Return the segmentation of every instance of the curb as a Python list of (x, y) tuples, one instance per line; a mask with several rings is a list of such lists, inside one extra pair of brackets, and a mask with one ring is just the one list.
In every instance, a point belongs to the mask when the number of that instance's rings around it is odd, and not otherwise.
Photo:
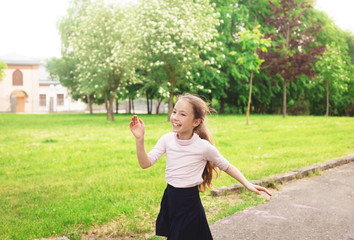
[[(354, 154), (350, 154), (347, 156), (338, 158), (325, 162), (319, 163), (305, 167), (294, 170), (286, 173), (273, 175), (264, 179), (254, 180), (250, 181), (251, 183), (267, 187), (272, 186), (276, 184), (282, 184), (289, 181), (306, 177), (318, 171), (322, 171), (349, 163), (354, 162)], [(224, 186), (211, 190), (210, 195), (214, 196), (218, 196), (223, 195), (230, 192), (238, 193), (243, 188), (242, 184), (238, 183), (238, 184), (228, 186)]]
[(64, 236), (64, 237), (50, 238), (44, 238), (38, 240), (70, 240), (70, 239)]

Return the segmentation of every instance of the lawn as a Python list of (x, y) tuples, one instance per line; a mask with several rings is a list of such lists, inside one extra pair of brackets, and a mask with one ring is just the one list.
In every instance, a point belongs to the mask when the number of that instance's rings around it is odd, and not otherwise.
[[(166, 184), (164, 178), (165, 157), (159, 160), (157, 164), (146, 170), (140, 169), (135, 154), (135, 142), (129, 128), (130, 115), (116, 115), (115, 122), (108, 122), (104, 114), (58, 114), (38, 115), (0, 114), (0, 239), (36, 239), (48, 237), (66, 236), (71, 239), (94, 238), (113, 236), (119, 239), (126, 237), (139, 239), (151, 236), (154, 230), (154, 221), (158, 212), (160, 201)], [(354, 153), (354, 118), (338, 117), (288, 116), (285, 120), (279, 115), (250, 115), (250, 125), (245, 125), (245, 116), (237, 115), (215, 115), (210, 117), (208, 123), (218, 149), (230, 162), (240, 169), (249, 180), (257, 179)], [(250, 193), (233, 196), (231, 200), (225, 196), (213, 198), (207, 193), (201, 195), (210, 223), (232, 213), (264, 201)], [(161, 135), (171, 130), (166, 115), (142, 115), (146, 128), (146, 149), (150, 151)], [(215, 187), (237, 183), (223, 172), (214, 183)]]

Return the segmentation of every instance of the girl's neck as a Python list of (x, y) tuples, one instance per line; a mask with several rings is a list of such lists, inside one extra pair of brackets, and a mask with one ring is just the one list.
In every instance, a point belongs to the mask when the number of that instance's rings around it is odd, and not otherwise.
[(177, 133), (177, 138), (181, 140), (188, 140), (192, 138), (193, 136), (193, 132), (191, 133), (183, 134)]

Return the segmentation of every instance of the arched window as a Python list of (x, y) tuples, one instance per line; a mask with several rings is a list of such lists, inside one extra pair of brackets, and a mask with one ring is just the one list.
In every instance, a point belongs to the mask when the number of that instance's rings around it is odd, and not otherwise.
[(23, 75), (21, 71), (17, 69), (13, 72), (13, 85), (16, 86), (22, 86), (23, 84)]

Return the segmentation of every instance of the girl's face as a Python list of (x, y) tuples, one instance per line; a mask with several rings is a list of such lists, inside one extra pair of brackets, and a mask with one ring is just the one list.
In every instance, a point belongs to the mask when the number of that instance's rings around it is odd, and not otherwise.
[(187, 101), (182, 99), (177, 102), (172, 112), (170, 119), (172, 126), (173, 133), (174, 132), (176, 132), (179, 139), (185, 139), (183, 140), (189, 139), (192, 137), (194, 128), (199, 125), (201, 120), (199, 119), (195, 119), (194, 117), (194, 113), (192, 105)]

